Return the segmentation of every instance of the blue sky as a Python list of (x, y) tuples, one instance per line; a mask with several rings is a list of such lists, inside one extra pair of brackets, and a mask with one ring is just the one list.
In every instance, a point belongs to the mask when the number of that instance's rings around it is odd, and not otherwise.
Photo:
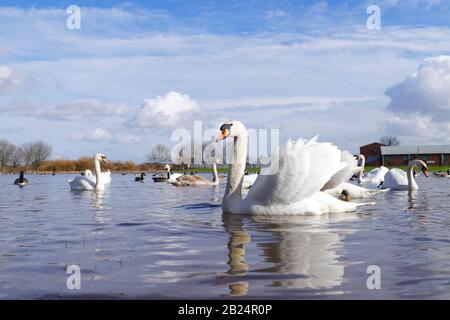
[[(383, 134), (397, 134), (403, 143), (449, 143), (450, 128), (439, 114), (450, 111), (450, 99), (447, 95), (450, 62), (445, 57), (450, 54), (450, 1), (429, 0), (335, 1), (299, 1), (295, 0), (263, 1), (2, 1), (0, 13), (0, 137), (17, 144), (38, 138), (54, 144), (54, 158), (74, 158), (102, 151), (113, 159), (143, 161), (154, 145), (161, 142), (171, 146), (170, 136), (175, 128), (192, 128), (193, 120), (201, 120), (211, 129), (225, 119), (236, 118), (253, 128), (280, 128), (282, 139), (320, 135), (322, 140), (330, 141), (355, 153), (359, 145), (376, 140)], [(81, 30), (66, 29), (66, 8), (73, 3), (81, 7)], [(380, 30), (368, 30), (366, 7), (371, 4), (380, 5), (382, 26)]]

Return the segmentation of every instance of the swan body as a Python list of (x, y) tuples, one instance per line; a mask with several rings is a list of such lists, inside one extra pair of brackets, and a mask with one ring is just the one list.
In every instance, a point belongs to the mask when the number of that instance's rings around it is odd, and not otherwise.
[(349, 196), (345, 199), (357, 199), (368, 198), (373, 196), (378, 193), (383, 192), (383, 191), (377, 189), (375, 190), (368, 189), (348, 183), (348, 182), (355, 173), (363, 169), (357, 166), (357, 160), (348, 151), (342, 151), (341, 154), (341, 161), (347, 164), (346, 166), (335, 174), (330, 179), (321, 190), (322, 191), (335, 197), (341, 197), (343, 193)]
[(384, 181), (386, 173), (387, 174), (389, 170), (389, 169), (383, 166), (381, 166), (381, 167), (373, 169), (362, 178), (358, 180), (360, 184), (373, 184), (378, 185)]
[(333, 175), (345, 167), (346, 163), (341, 162), (341, 153), (337, 147), (329, 143), (320, 143), (314, 138), (308, 141), (301, 139), (294, 141), (289, 141), (278, 149), (278, 153), (272, 156), (271, 167), (265, 172), (260, 174), (244, 200), (242, 196), (242, 187), (246, 162), (247, 142), (247, 131), (244, 125), (238, 121), (230, 121), (220, 126), (221, 133), (216, 141), (222, 140), (229, 137), (233, 139), (234, 148), (232, 161), (230, 165), (225, 194), (223, 198), (222, 207), (224, 213), (264, 215), (288, 215), (333, 213), (355, 211), (357, 207), (367, 204), (341, 201), (326, 193), (320, 191)]
[(428, 166), (424, 161), (420, 160), (412, 160), (409, 164), (406, 172), (400, 169), (394, 168), (390, 170), (386, 175), (381, 187), (385, 188), (389, 188), (393, 190), (402, 190), (415, 191), (419, 189), (414, 177), (414, 167), (418, 166), (427, 178), (429, 176), (428, 171)]
[[(111, 173), (109, 169), (105, 172), (100, 172), (100, 174), (102, 177), (102, 181), (104, 184), (108, 184), (112, 182)], [(83, 173), (82, 176), (86, 177), (86, 178), (91, 180), (95, 185), (96, 182), (96, 174), (95, 177), (90, 169), (86, 169)]]
[(107, 160), (105, 155), (98, 153), (93, 157), (96, 177), (83, 175), (84, 176), (79, 176), (68, 182), (72, 191), (85, 191), (104, 190), (105, 186), (104, 180), (105, 176), (101, 174), (100, 162), (110, 163)]
[(18, 177), (14, 182), (14, 184), (20, 186), (20, 187), (24, 187), (24, 186), (28, 185), (28, 181), (25, 177), (24, 179), (24, 172), (22, 171), (20, 171), (19, 179)]
[(250, 174), (248, 175), (244, 175), (243, 182), (243, 186), (241, 186), (245, 189), (249, 189), (255, 182), (258, 176), (258, 174)]
[(102, 175), (102, 180), (104, 184), (107, 184), (111, 183), (112, 179), (111, 177), (111, 173), (109, 169), (107, 170), (109, 171), (99, 173)]
[(196, 175), (182, 175), (179, 177), (174, 181), (170, 181), (171, 184), (177, 186), (211, 186), (218, 185), (219, 183), (219, 179), (217, 171), (217, 165), (219, 161), (217, 160), (215, 161), (214, 161), (212, 166), (213, 170), (213, 177), (212, 181), (207, 180), (207, 179), (202, 176)]
[(346, 183), (343, 183), (337, 187), (332, 189), (326, 190), (324, 192), (331, 195), (335, 197), (339, 197), (342, 193), (342, 192), (346, 191), (352, 199), (363, 199), (372, 197), (376, 195), (377, 194), (385, 192), (389, 190), (390, 189), (382, 189), (384, 190), (376, 189), (369, 189), (358, 186), (351, 183), (344, 182)]

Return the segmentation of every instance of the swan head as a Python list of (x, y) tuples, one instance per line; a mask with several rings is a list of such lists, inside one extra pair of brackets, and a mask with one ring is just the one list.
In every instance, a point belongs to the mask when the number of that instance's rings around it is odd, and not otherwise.
[(421, 166), (420, 168), (423, 174), (427, 177), (429, 177), (429, 173), (427, 164), (425, 162), (421, 161)]
[(109, 164), (111, 163), (107, 160), (107, 156), (103, 154), (99, 153), (96, 153), (94, 157), (94, 161), (104, 162)]
[(235, 120), (231, 121), (228, 121), (222, 124), (220, 128), (221, 133), (219, 135), (216, 140), (216, 142), (226, 139), (228, 137), (236, 137), (241, 135), (245, 133), (246, 129), (242, 122)]
[(412, 161), (411, 160), (410, 166), (415, 166), (419, 168), (426, 177), (430, 177), (429, 176), (428, 166), (424, 161), (416, 159)]

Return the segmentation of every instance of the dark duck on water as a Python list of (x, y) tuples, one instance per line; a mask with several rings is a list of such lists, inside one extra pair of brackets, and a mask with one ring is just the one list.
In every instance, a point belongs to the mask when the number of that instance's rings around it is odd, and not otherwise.
[(135, 181), (138, 182), (144, 182), (145, 180), (145, 178), (146, 174), (142, 172), (140, 175), (141, 176), (135, 177)]
[(24, 179), (24, 172), (22, 171), (20, 171), (20, 174), (19, 178), (17, 178), (14, 182), (14, 184), (19, 186), (23, 187), (27, 185), (28, 185), (28, 181), (25, 177)]

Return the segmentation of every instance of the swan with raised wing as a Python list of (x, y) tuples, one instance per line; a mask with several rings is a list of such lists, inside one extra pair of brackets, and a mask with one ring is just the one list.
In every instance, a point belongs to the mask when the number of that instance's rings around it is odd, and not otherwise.
[(357, 166), (357, 159), (351, 154), (347, 151), (341, 151), (341, 161), (347, 164), (346, 166), (335, 174), (330, 179), (321, 190), (333, 196), (338, 197), (342, 200), (358, 199), (371, 197), (381, 192), (388, 191), (386, 190), (372, 189), (368, 189), (357, 186), (348, 182), (354, 174), (359, 172), (364, 169)]
[(101, 169), (100, 162), (109, 163), (106, 156), (98, 152), (93, 158), (95, 171), (95, 178), (87, 176), (79, 176), (68, 182), (72, 191), (87, 191), (100, 190), (104, 190), (105, 186), (104, 177), (101, 173)]
[(219, 184), (219, 179), (217, 169), (217, 164), (220, 164), (220, 161), (221, 160), (217, 159), (213, 161), (212, 168), (213, 176), (212, 181), (209, 180), (202, 176), (198, 175), (182, 175), (179, 177), (174, 181), (170, 181), (171, 184), (177, 186), (215, 186)]
[(368, 203), (355, 203), (341, 201), (326, 193), (320, 191), (335, 173), (342, 169), (346, 164), (341, 162), (341, 152), (337, 147), (329, 143), (319, 143), (316, 138), (309, 140), (298, 139), (297, 141), (289, 141), (280, 147), (271, 160), (271, 165), (267, 171), (262, 171), (249, 191), (245, 199), (242, 198), (242, 186), (246, 162), (248, 138), (246, 127), (239, 121), (230, 121), (223, 124), (220, 128), (221, 132), (216, 142), (227, 138), (233, 139), (233, 158), (230, 165), (225, 194), (222, 203), (223, 213), (241, 214), (268, 215), (322, 214), (326, 213), (355, 211), (358, 207)]
[(415, 159), (410, 162), (406, 172), (400, 169), (394, 168), (390, 170), (385, 176), (384, 181), (381, 186), (383, 188), (389, 188), (393, 190), (402, 190), (415, 191), (419, 189), (416, 181), (414, 177), (414, 168), (416, 167), (420, 168), (423, 174), (427, 177), (429, 177), (428, 167), (426, 163), (421, 160)]

